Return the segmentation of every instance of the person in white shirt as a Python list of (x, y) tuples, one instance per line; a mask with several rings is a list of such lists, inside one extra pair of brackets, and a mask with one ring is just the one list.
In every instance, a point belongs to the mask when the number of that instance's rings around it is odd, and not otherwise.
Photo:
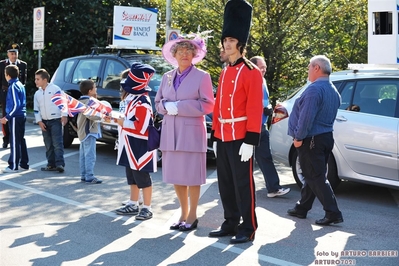
[(64, 157), (63, 134), (63, 126), (68, 122), (67, 113), (61, 113), (61, 111), (52, 101), (52, 96), (57, 92), (62, 90), (57, 85), (49, 83), (50, 77), (49, 73), (44, 69), (40, 69), (35, 72), (35, 83), (38, 88), (34, 96), (34, 112), (36, 121), (41, 128), (44, 142), (46, 148), (47, 166), (40, 169), (43, 171), (53, 171), (64, 172), (65, 162)]

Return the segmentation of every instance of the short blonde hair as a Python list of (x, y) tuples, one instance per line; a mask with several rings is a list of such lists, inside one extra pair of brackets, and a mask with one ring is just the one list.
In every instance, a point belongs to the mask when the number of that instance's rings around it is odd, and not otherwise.
[(189, 41), (182, 41), (180, 42), (174, 43), (170, 49), (171, 54), (175, 57), (177, 50), (182, 48), (186, 48), (187, 50), (191, 50), (193, 54), (193, 56), (194, 58), (197, 54), (197, 47)]

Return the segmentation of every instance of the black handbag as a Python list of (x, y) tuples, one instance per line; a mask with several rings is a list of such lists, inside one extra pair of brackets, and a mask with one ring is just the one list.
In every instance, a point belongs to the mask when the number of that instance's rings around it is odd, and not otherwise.
[(158, 129), (154, 124), (153, 120), (151, 117), (150, 122), (148, 128), (148, 133), (147, 150), (150, 151), (154, 150), (159, 148), (160, 144), (161, 126), (160, 122), (158, 125), (159, 125)]

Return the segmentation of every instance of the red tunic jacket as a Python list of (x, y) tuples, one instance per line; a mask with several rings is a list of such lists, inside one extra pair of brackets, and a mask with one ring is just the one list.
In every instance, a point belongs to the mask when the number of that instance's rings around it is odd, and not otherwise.
[[(234, 66), (229, 65), (222, 70), (219, 80), (219, 84), (216, 97), (213, 115), (213, 124), (212, 128), (215, 137), (225, 142), (236, 140), (243, 139), (246, 144), (259, 145), (263, 108), (262, 75), (259, 69), (247, 59), (240, 58)], [(218, 119), (227, 119), (240, 118), (245, 116), (247, 119), (242, 121), (222, 123)]]

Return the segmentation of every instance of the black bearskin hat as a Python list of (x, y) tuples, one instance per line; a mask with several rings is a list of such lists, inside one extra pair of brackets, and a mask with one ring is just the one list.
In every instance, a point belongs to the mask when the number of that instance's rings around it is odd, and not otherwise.
[(229, 0), (226, 5), (224, 11), (224, 20), (221, 40), (222, 44), (225, 37), (230, 37), (238, 39), (238, 41), (246, 44), (248, 40), (252, 17), (252, 7), (247, 1), (243, 0)]

